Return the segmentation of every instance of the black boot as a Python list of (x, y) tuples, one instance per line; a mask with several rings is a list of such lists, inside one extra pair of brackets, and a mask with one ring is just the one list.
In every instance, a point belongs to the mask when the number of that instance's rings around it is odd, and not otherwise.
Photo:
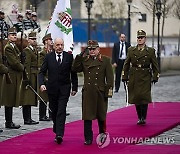
[(16, 124), (12, 122), (12, 117), (13, 107), (6, 107), (5, 105), (5, 122), (6, 120), (5, 124), (5, 128), (14, 129), (18, 129), (22, 126), (19, 125), (16, 125)]
[(84, 134), (85, 140), (84, 144), (87, 145), (91, 145), (92, 143), (93, 137), (92, 124), (92, 120), (84, 120)]
[(39, 122), (37, 122), (33, 120), (32, 121), (31, 114), (31, 106), (30, 105), (27, 105), (23, 106), (23, 111), (22, 109), (23, 113), (24, 123), (26, 125), (32, 125), (39, 124)]
[(47, 108), (45, 104), (41, 101), (40, 100), (39, 107), (39, 120), (42, 121), (40, 120), (45, 121), (41, 119), (45, 119), (43, 118), (46, 117), (46, 110)]
[[(39, 121), (49, 121), (53, 119), (48, 118), (46, 115), (47, 106), (41, 101), (40, 100), (39, 107)], [(47, 105), (47, 102), (46, 103)]]
[(148, 107), (148, 104), (143, 104), (142, 107), (142, 116), (141, 121), (142, 119), (142, 124), (146, 124), (146, 120)]
[(98, 120), (99, 132), (99, 134), (107, 132), (106, 131), (106, 121), (104, 121)]
[(138, 120), (137, 124), (140, 125), (141, 125), (142, 121), (141, 119), (142, 117), (142, 112), (141, 105), (135, 105), (136, 107), (136, 111), (138, 116)]

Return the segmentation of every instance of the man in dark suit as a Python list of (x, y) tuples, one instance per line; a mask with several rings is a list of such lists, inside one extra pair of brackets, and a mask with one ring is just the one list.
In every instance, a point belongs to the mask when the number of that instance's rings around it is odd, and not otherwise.
[[(60, 38), (56, 38), (54, 42), (54, 51), (47, 54), (41, 67), (39, 74), (39, 80), (40, 90), (43, 91), (48, 90), (47, 91), (49, 99), (49, 106), (52, 112), (53, 127), (53, 131), (56, 135), (55, 140), (58, 144), (61, 144), (63, 140), (65, 124), (66, 116), (66, 109), (67, 103), (69, 99), (70, 94), (70, 92), (73, 97), (76, 94), (78, 86), (78, 82), (77, 73), (76, 73), (71, 70), (73, 59), (73, 55), (64, 51), (63, 52), (64, 45), (64, 41)], [(48, 75), (47, 90), (46, 88), (45, 84), (45, 80), (46, 73), (48, 70)], [(72, 85), (72, 92), (71, 89), (71, 83)]]
[(121, 75), (125, 59), (126, 59), (128, 49), (130, 46), (130, 44), (125, 41), (126, 39), (126, 38), (125, 34), (121, 33), (119, 36), (119, 42), (114, 43), (114, 45), (112, 53), (112, 64), (114, 68), (115, 66), (115, 92), (119, 92), (118, 91), (120, 87)]

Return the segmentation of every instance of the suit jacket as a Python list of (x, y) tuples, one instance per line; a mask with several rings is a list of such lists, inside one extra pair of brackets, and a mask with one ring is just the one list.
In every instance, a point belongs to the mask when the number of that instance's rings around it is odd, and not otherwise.
[[(114, 42), (114, 46), (112, 52), (112, 64), (116, 63), (117, 65), (119, 58), (119, 54), (120, 46), (120, 42), (116, 42), (115, 44)], [(125, 42), (126, 50), (126, 54), (127, 56), (128, 49), (130, 46), (131, 45), (127, 42)]]
[(56, 57), (55, 50), (54, 52), (48, 53), (45, 58), (41, 67), (38, 78), (39, 80), (39, 84), (40, 86), (45, 84), (45, 79), (44, 81), (47, 72), (48, 70), (48, 75), (47, 90), (48, 94), (57, 94), (58, 92), (61, 88), (62, 87), (66, 85), (71, 85), (72, 83), (72, 89), (73, 91), (77, 91), (78, 86), (78, 82), (77, 73), (72, 71), (71, 69), (73, 60), (73, 55), (63, 51), (63, 58), (62, 62), (60, 66), (58, 66), (58, 61), (57, 63)]

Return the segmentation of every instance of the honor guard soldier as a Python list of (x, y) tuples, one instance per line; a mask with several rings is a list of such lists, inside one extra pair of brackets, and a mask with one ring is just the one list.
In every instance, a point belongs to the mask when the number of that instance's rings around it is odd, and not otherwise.
[(155, 49), (147, 46), (146, 43), (146, 32), (143, 30), (138, 30), (137, 33), (137, 46), (131, 47), (128, 50), (128, 54), (124, 64), (122, 75), (122, 81), (128, 84), (128, 102), (131, 104), (135, 104), (136, 109), (138, 118), (138, 120), (137, 124), (140, 125), (146, 124), (146, 118), (147, 114), (148, 104), (152, 102), (151, 93), (151, 82), (155, 83), (158, 81), (159, 75), (158, 64), (155, 52)]
[(84, 74), (84, 85), (82, 91), (82, 118), (84, 121), (84, 134), (85, 140), (84, 145), (88, 145), (92, 144), (93, 138), (92, 124), (92, 120), (98, 119), (99, 130), (99, 134), (104, 135), (106, 132), (106, 118), (108, 103), (108, 97), (112, 97), (112, 93), (114, 78), (112, 67), (111, 63), (109, 58), (100, 54), (100, 49), (97, 41), (93, 40), (89, 40), (87, 44), (88, 50), (84, 51), (89, 51), (89, 55), (85, 55), (83, 52), (79, 55), (76, 56), (73, 66), (73, 71), (79, 72), (83, 72)]
[[(46, 55), (47, 54), (51, 52), (52, 52), (53, 48), (53, 44), (51, 35), (50, 33), (46, 35), (42, 38), (42, 39), (44, 46), (44, 47), (41, 53), (40, 54), (40, 66), (41, 66), (43, 62)], [(40, 101), (39, 106), (39, 121), (50, 121), (52, 119), (50, 110), (49, 113), (49, 119), (46, 115), (47, 106), (40, 100), (39, 103)], [(47, 91), (43, 91), (42, 93), (40, 90), (40, 95), (47, 104), (48, 100), (49, 102), (48, 97)], [(48, 77), (49, 76), (46, 76), (45, 78), (45, 82), (47, 85)]]
[(36, 12), (32, 12), (32, 17), (33, 29), (37, 31), (39, 33), (41, 30), (40, 25), (37, 21), (37, 13)]
[(33, 30), (34, 29), (32, 21), (32, 13), (31, 15), (32, 11), (30, 10), (26, 10), (25, 16), (26, 14), (26, 19), (23, 20), (24, 25), (24, 29), (27, 30), (32, 29)]
[[(0, 38), (4, 40), (5, 39), (9, 38), (8, 37), (8, 30), (10, 27), (6, 22), (5, 20), (4, 22), (5, 14), (1, 9), (0, 11)], [(3, 34), (3, 39), (2, 37), (2, 32)]]
[[(4, 74), (7, 74), (8, 72), (8, 68), (3, 64), (2, 57), (1, 53), (0, 53), (0, 106), (1, 108), (2, 96), (2, 91), (1, 90), (4, 90), (2, 89), (3, 81), (4, 81), (3, 78)], [(2, 128), (1, 130), (0, 128), (0, 133), (3, 132)], [(3, 51), (2, 50), (2, 52), (3, 52)]]
[(36, 39), (36, 34), (35, 32), (31, 32), (28, 37), (28, 39), (29, 45), (22, 51), (24, 52), (26, 56), (24, 65), (26, 70), (28, 81), (29, 79), (28, 84), (27, 86), (27, 81), (23, 82), (22, 88), (23, 87), (22, 95), (22, 99), (21, 99), (23, 106), (23, 114), (24, 124), (27, 125), (32, 125), (40, 123), (33, 120), (32, 121), (31, 112), (31, 106), (37, 106), (37, 97), (35, 93), (29, 88), (28, 87), (28, 86), (29, 85), (37, 91), (37, 82), (38, 64), (38, 52), (36, 48), (37, 44)]
[(17, 39), (17, 32), (15, 28), (13, 27), (8, 30), (8, 38), (9, 40), (4, 49), (5, 55), (7, 59), (9, 74), (12, 81), (12, 84), (8, 84), (4, 82), (2, 96), (2, 105), (6, 106), (5, 107), (5, 127), (11, 129), (19, 129), (20, 127), (20, 125), (16, 125), (12, 120), (13, 111), (13, 107), (19, 107), (20, 105), (20, 94), (22, 82), (22, 79), (24, 67), (21, 63), (20, 60), (20, 56), (21, 54), (15, 43)]
[(18, 23), (14, 24), (15, 29), (16, 27), (17, 33), (19, 32), (22, 32), (24, 28), (23, 27), (23, 15), (20, 13), (18, 13), (17, 18), (17, 22)]

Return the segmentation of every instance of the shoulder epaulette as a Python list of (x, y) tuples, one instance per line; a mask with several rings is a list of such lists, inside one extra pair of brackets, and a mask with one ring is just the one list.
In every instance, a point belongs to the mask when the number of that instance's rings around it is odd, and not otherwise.
[(127, 49), (130, 50), (135, 50), (136, 46), (131, 46)]

